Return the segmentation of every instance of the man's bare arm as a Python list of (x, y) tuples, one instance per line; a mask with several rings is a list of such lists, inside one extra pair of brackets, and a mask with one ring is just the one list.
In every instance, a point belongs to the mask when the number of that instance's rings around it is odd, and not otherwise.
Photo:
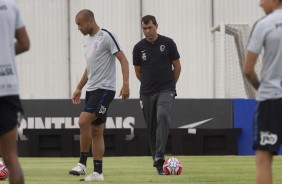
[(28, 35), (26, 30), (25, 27), (24, 27), (17, 29), (15, 35), (16, 40), (15, 45), (15, 51), (16, 55), (24, 52), (29, 50), (30, 46), (30, 43)]

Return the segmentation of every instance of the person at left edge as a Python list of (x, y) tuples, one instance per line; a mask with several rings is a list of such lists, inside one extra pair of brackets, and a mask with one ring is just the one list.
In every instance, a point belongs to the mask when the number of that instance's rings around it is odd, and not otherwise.
[(115, 95), (116, 85), (116, 68), (115, 61), (117, 57), (120, 62), (123, 76), (123, 84), (119, 95), (123, 99), (129, 98), (129, 73), (128, 62), (114, 34), (107, 30), (99, 27), (96, 22), (92, 11), (85, 9), (77, 13), (75, 20), (78, 28), (84, 36), (84, 44), (85, 56), (87, 63), (87, 67), (76, 89), (73, 94), (72, 98), (73, 104), (79, 104), (82, 89), (85, 85), (87, 83), (85, 106), (79, 118), (80, 134), (80, 159), (77, 165), (69, 171), (69, 174), (78, 175), (84, 175), (86, 172), (86, 165), (88, 153), (92, 142), (92, 151), (94, 166), (94, 171), (80, 181), (104, 181), (104, 178), (102, 170), (102, 161), (105, 149), (103, 134), (107, 115), (108, 108)]
[(24, 175), (18, 159), (17, 142), (17, 132), (23, 110), (19, 95), (19, 82), (15, 60), (15, 55), (28, 51), (30, 47), (30, 42), (24, 23), (19, 10), (14, 1), (8, 0), (0, 0), (0, 153), (9, 171), (9, 184), (24, 184)]

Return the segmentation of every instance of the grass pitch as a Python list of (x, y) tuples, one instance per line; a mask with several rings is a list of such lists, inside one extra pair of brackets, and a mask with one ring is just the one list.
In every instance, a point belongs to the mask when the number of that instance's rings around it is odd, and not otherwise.
[[(181, 175), (177, 176), (158, 176), (155, 169), (152, 166), (152, 161), (151, 157), (105, 157), (103, 161), (103, 172), (105, 180), (103, 183), (128, 184), (156, 184), (154, 183), (165, 184), (177, 183), (186, 184), (251, 184), (255, 183), (255, 156), (174, 156), (179, 159), (180, 159), (183, 165), (183, 171)], [(19, 158), (24, 171), (26, 184), (70, 184), (83, 183), (79, 181), (82, 177), (73, 176), (68, 174), (68, 171), (75, 165), (79, 158), (67, 158)], [(282, 169), (282, 157), (277, 155), (274, 159), (273, 170), (274, 180), (274, 184), (282, 184), (282, 177), (281, 173)], [(88, 163), (87, 174), (94, 170), (92, 160), (89, 156)], [(0, 181), (0, 184), (8, 184), (8, 181)]]

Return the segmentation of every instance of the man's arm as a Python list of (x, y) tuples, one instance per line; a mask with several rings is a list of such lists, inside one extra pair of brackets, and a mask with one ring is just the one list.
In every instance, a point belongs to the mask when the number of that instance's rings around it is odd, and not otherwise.
[(176, 84), (179, 78), (181, 71), (181, 66), (180, 61), (178, 58), (177, 60), (173, 60), (172, 63), (174, 69), (173, 70), (175, 84)]
[(250, 51), (247, 51), (246, 58), (243, 69), (244, 73), (244, 74), (253, 87), (257, 90), (259, 87), (259, 81), (257, 75), (255, 71), (255, 65), (257, 61), (258, 56), (259, 55), (255, 53)]
[(88, 79), (87, 73), (87, 69), (85, 69), (84, 73), (81, 79), (74, 92), (72, 98), (72, 102), (75, 104), (79, 104), (80, 102), (81, 92), (86, 83), (87, 83)]
[(29, 50), (30, 46), (30, 43), (28, 35), (26, 30), (25, 27), (24, 27), (17, 29), (15, 35), (16, 40), (15, 45), (15, 51), (16, 55), (26, 51)]
[(137, 66), (135, 66), (135, 73), (137, 78), (141, 83), (141, 66), (139, 65)]
[(124, 51), (119, 51), (115, 53), (115, 55), (118, 59), (121, 65), (122, 72), (123, 78), (123, 85), (120, 92), (119, 96), (120, 96), (123, 98), (121, 99), (125, 99), (129, 98), (129, 92), (130, 94), (129, 89), (129, 65), (127, 60), (123, 52)]
[(78, 84), (76, 89), (78, 89), (82, 90), (83, 86), (84, 87), (88, 80), (87, 71), (87, 69), (85, 69), (84, 73), (79, 83), (80, 84)]

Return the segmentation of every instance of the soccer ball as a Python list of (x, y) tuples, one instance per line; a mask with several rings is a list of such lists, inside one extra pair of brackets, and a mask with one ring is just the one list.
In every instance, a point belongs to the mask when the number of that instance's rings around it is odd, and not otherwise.
[(166, 175), (180, 175), (182, 171), (182, 165), (180, 161), (181, 160), (179, 160), (176, 158), (170, 158), (166, 160), (163, 165), (163, 171), (164, 171)]
[(0, 161), (0, 180), (4, 180), (8, 178), (8, 170), (6, 166), (3, 161)]

